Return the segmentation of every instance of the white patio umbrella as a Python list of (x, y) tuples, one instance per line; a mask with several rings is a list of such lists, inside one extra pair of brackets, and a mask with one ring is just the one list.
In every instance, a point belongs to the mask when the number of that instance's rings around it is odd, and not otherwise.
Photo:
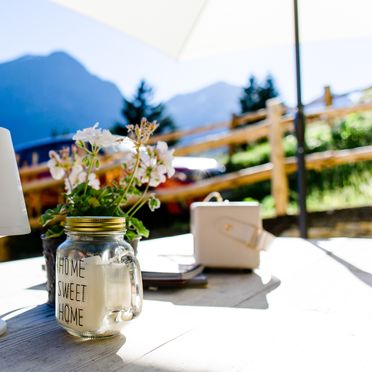
[[(104, 0), (53, 0), (53, 1), (115, 28), (160, 50), (178, 60), (203, 57), (252, 48), (294, 43), (296, 54), (296, 83), (297, 97), (296, 134), (298, 142), (297, 156), (298, 164), (298, 181), (300, 212), (300, 230), (302, 238), (307, 236), (304, 149), (304, 119), (301, 92), (299, 23), (297, 8), (297, 0)], [(368, 0), (304, 0), (300, 2), (301, 39), (304, 43), (328, 40), (341, 40), (371, 36), (370, 16), (372, 9), (372, 2)]]

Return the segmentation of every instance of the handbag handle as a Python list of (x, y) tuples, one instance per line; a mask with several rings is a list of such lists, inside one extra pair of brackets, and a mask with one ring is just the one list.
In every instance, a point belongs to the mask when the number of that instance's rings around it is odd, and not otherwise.
[(217, 203), (218, 202), (222, 202), (224, 201), (220, 193), (215, 191), (210, 193), (203, 199), (203, 202), (209, 202), (212, 200), (210, 199), (216, 198)]

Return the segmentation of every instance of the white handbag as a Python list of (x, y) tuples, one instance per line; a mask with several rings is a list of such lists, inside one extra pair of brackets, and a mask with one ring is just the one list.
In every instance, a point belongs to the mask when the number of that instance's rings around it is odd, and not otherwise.
[(259, 203), (253, 202), (226, 202), (195, 202), (191, 204), (191, 229), (194, 241), (194, 253), (197, 261), (207, 267), (224, 268), (246, 268), (253, 269), (258, 267), (260, 263), (260, 251), (267, 248), (275, 236), (263, 230)]

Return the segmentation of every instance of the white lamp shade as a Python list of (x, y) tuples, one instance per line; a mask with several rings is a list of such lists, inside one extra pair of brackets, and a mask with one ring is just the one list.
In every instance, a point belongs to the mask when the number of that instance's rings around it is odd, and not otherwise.
[(0, 235), (20, 235), (29, 233), (31, 231), (28, 219), (26, 207), (24, 199), (14, 150), (9, 130), (0, 127)]

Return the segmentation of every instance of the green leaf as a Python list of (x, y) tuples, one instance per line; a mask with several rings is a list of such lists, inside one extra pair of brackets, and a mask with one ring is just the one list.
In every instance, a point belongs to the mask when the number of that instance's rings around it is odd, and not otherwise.
[(142, 195), (142, 191), (141, 191), (137, 188), (133, 186), (128, 189), (128, 194), (135, 196), (140, 196)]
[(128, 217), (127, 220), (128, 230), (134, 230), (138, 233), (137, 234), (146, 238), (149, 236), (149, 231), (143, 224), (139, 219), (132, 217)]
[(40, 220), (41, 225), (44, 227), (49, 224), (53, 221), (57, 219), (61, 220), (62, 219), (63, 219), (66, 214), (65, 207), (64, 205), (57, 205), (57, 207), (53, 209), (48, 209), (45, 213), (41, 215)]
[(86, 156), (84, 156), (82, 160), (82, 164), (87, 167), (89, 167), (90, 163), (90, 159), (88, 155)]
[(160, 208), (161, 203), (159, 199), (154, 195), (151, 195), (148, 201), (148, 205), (150, 209), (152, 212), (156, 209)]
[(49, 238), (62, 236), (64, 232), (64, 229), (62, 225), (55, 225), (50, 228), (49, 228), (45, 234), (45, 236)]
[(130, 242), (131, 241), (137, 238), (139, 235), (132, 230), (127, 230), (125, 234), (125, 236), (126, 240)]
[(98, 199), (94, 197), (90, 197), (88, 201), (90, 207), (96, 208), (100, 206), (100, 203)]
[(76, 141), (77, 148), (78, 147), (82, 149), (86, 149), (85, 148), (84, 142), (79, 140), (80, 141)]

